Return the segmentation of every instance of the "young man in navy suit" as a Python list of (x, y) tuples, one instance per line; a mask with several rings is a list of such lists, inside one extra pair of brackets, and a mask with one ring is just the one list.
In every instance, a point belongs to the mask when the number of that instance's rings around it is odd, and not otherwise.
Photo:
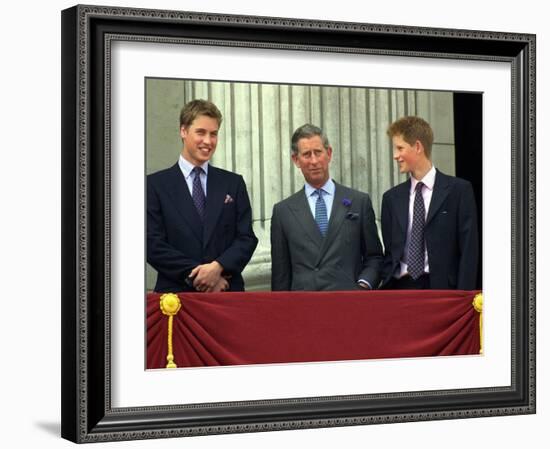
[(212, 102), (203, 100), (193, 100), (184, 106), (180, 115), (180, 133), (184, 146), (177, 163), (171, 167), (147, 176), (147, 262), (158, 271), (155, 292), (199, 291), (203, 292), (244, 291), (244, 283), (241, 273), (253, 254), (258, 241), (252, 229), (251, 207), (245, 183), (241, 175), (214, 167), (208, 163), (216, 150), (219, 129), (222, 121), (222, 114)]
[(476, 290), (478, 259), (478, 232), (475, 200), (471, 183), (462, 179), (446, 175), (435, 168), (431, 160), (431, 151), (433, 140), (433, 132), (429, 124), (419, 117), (403, 117), (390, 125), (387, 132), (393, 143), (393, 158), (398, 163), (401, 173), (410, 173), (409, 180), (390, 189), (383, 196), (381, 217), (383, 238), (385, 249), (383, 272), (383, 287), (390, 289), (449, 289)]

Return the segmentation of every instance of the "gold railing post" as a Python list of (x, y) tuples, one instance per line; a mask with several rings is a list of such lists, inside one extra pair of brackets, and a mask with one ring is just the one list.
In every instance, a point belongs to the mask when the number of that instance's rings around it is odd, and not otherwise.
[(181, 302), (179, 298), (176, 294), (172, 293), (167, 293), (160, 296), (160, 308), (163, 314), (168, 316), (168, 349), (167, 362), (166, 368), (178, 368), (174, 361), (173, 346), (173, 317), (177, 314), (181, 307)]
[(483, 297), (482, 293), (478, 293), (474, 298), (472, 304), (474, 308), (479, 314), (480, 342), (480, 349), (479, 353), (483, 355)]

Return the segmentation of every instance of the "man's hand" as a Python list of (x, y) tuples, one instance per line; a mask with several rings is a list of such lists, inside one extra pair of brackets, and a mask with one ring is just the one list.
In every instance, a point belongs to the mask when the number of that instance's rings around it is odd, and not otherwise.
[(206, 292), (221, 292), (225, 291), (229, 288), (229, 284), (227, 280), (223, 277), (221, 277), (217, 284), (211, 289), (206, 290)]
[(213, 289), (217, 288), (220, 280), (224, 280), (227, 283), (221, 276), (224, 268), (216, 261), (211, 262), (211, 263), (199, 265), (192, 270), (189, 277), (193, 279), (193, 287), (199, 291), (204, 292), (214, 291)]
[(360, 287), (367, 290), (371, 290), (372, 288), (368, 282), (361, 279), (357, 283)]

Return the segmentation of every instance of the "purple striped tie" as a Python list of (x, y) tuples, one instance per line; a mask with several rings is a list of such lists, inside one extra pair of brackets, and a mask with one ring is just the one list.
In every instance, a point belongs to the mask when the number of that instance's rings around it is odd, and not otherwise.
[(416, 186), (415, 191), (415, 196), (413, 208), (413, 218), (407, 258), (408, 271), (411, 277), (415, 280), (419, 278), (424, 273), (425, 259), (425, 241), (424, 237), (425, 217), (425, 209), (422, 191), (423, 183), (419, 182)]
[(193, 186), (192, 198), (198, 213), (201, 219), (204, 220), (205, 209), (206, 203), (206, 199), (205, 195), (200, 178), (200, 174), (205, 171), (200, 167), (194, 167), (193, 172), (194, 173)]

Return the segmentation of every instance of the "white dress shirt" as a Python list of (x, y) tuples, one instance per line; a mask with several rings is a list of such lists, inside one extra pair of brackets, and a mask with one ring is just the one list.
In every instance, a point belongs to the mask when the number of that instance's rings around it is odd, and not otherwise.
[[(406, 262), (405, 262), (410, 240), (410, 236), (412, 227), (414, 204), (416, 184), (421, 181), (424, 185), (422, 188), (422, 196), (424, 201), (425, 213), (425, 220), (428, 214), (434, 187), (436, 174), (436, 169), (432, 164), (432, 167), (424, 177), (420, 181), (411, 176), (411, 185), (409, 199), (409, 203), (408, 224), (406, 242), (402, 260), (400, 262), (400, 272), (398, 277), (400, 278), (407, 274), (408, 274), (408, 268)], [(424, 266), (425, 264), (424, 271), (429, 274), (429, 264), (427, 250), (425, 246), (424, 251)]]
[[(183, 174), (189, 190), (190, 195), (193, 196), (193, 187), (194, 173), (192, 172), (195, 166), (188, 161), (180, 154), (178, 162), (179, 167)], [(203, 190), (206, 198), (207, 194), (207, 183), (208, 165), (208, 161), (200, 166), (204, 171), (200, 174), (200, 179)]]
[[(332, 179), (329, 179), (321, 188), (323, 191), (323, 199), (325, 203), (327, 211), (327, 217), (330, 225), (330, 219), (335, 192), (335, 185)], [(315, 204), (317, 200), (316, 189), (306, 182), (305, 185), (305, 193), (313, 218), (315, 218)]]

